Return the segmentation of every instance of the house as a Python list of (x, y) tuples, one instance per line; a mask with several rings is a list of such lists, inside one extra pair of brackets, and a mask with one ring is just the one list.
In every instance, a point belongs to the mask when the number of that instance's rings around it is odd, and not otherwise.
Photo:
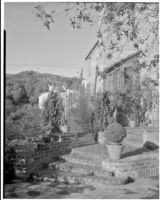
[(106, 67), (102, 72), (101, 75), (103, 79), (103, 91), (108, 91), (112, 93), (119, 91), (123, 93), (124, 93), (136, 90), (140, 85), (140, 66), (138, 61), (137, 58), (140, 55), (141, 51), (138, 51), (126, 57), (111, 65)]
[(120, 61), (117, 55), (115, 56), (115, 53), (112, 54), (114, 58), (115, 57), (117, 57), (117, 59), (112, 59), (117, 61), (115, 62), (109, 62), (109, 58), (108, 58), (103, 54), (106, 54), (99, 45), (99, 41), (97, 41), (85, 59), (86, 61), (85, 72), (86, 70), (85, 78), (87, 91), (91, 94), (89, 95), (94, 95), (95, 92), (102, 91), (108, 91), (112, 93), (116, 92), (117, 91), (125, 92), (130, 91), (137, 88), (140, 84), (140, 67), (137, 57), (140, 55), (141, 51), (137, 51), (133, 52), (130, 54), (120, 57)]
[(84, 78), (86, 82), (86, 86), (87, 92), (91, 95), (93, 95), (95, 90), (96, 90), (97, 85), (96, 84), (96, 76), (98, 64), (99, 60), (100, 50), (98, 46), (99, 42), (100, 41), (97, 41), (92, 48), (86, 57), (85, 60), (86, 61), (85, 70), (84, 69), (85, 73)]

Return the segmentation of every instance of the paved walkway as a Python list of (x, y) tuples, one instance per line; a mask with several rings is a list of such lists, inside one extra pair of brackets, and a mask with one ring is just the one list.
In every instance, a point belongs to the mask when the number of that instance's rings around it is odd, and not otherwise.
[(18, 183), (7, 185), (6, 190), (6, 198), (10, 198), (22, 199), (26, 198), (49, 199), (63, 199), (61, 198), (68, 199), (144, 199), (159, 199), (159, 182), (158, 177), (156, 178), (148, 178), (136, 180), (134, 183), (132, 183), (125, 185), (113, 186), (99, 187), (80, 184), (75, 184), (53, 183), (46, 182), (32, 183)]

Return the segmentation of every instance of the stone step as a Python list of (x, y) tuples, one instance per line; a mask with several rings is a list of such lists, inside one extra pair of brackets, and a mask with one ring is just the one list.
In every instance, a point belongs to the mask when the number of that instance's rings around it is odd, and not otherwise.
[(85, 165), (74, 163), (68, 162), (64, 162), (66, 163), (62, 163), (58, 165), (58, 169), (62, 171), (69, 172), (79, 173), (89, 175), (93, 175), (101, 177), (112, 177), (113, 175), (113, 173), (109, 171), (103, 170), (99, 167), (97, 167)]
[(91, 145), (83, 147), (77, 148), (72, 149), (72, 154), (77, 154), (78, 156), (89, 157), (95, 159), (104, 159), (108, 157), (107, 149), (105, 145), (99, 144), (96, 143), (96, 144)]
[(84, 141), (74, 140), (73, 142), (72, 140), (70, 146), (73, 148), (75, 148), (83, 146), (95, 144), (95, 141)]
[(108, 159), (102, 161), (102, 167), (103, 169), (108, 171), (111, 170), (113, 171), (115, 176), (119, 177), (124, 176), (122, 177), (128, 176), (135, 179), (150, 177), (159, 175), (159, 151), (158, 149), (156, 150), (147, 152), (133, 156), (131, 156), (121, 159), (117, 161), (113, 161)]
[(90, 166), (101, 167), (101, 163), (102, 159), (97, 159), (90, 157), (86, 156), (86, 157), (84, 156), (72, 153), (73, 154), (64, 155), (63, 157), (66, 161), (79, 164), (86, 165)]
[(79, 182), (90, 185), (98, 185), (102, 186), (111, 185), (118, 185), (127, 184), (128, 182), (128, 178), (126, 177), (103, 177), (91, 175), (82, 174), (80, 173), (60, 172), (59, 175), (58, 180), (61, 181), (67, 181), (71, 183), (74, 183)]

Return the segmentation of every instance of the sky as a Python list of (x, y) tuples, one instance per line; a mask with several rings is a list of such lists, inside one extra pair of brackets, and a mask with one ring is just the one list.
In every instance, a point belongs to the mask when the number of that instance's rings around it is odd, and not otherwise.
[(56, 13), (60, 13), (55, 17), (55, 23), (51, 25), (50, 31), (43, 25), (40, 19), (36, 17), (34, 6), (38, 4), (34, 3), (24, 3), (26, 2), (18, 3), (10, 3), (5, 3), (4, 18), (4, 24), (6, 32), (6, 72), (11, 74), (18, 73), (22, 71), (31, 70), (36, 71), (42, 73), (48, 73), (66, 76), (69, 77), (77, 76), (81, 69), (85, 64), (85, 58), (97, 40), (97, 31), (98, 27), (96, 22), (93, 26), (88, 25), (84, 25), (81, 29), (73, 29), (70, 24), (69, 17), (63, 12), (65, 4), (63, 3), (45, 3), (44, 5), (46, 9), (50, 11), (54, 9)]

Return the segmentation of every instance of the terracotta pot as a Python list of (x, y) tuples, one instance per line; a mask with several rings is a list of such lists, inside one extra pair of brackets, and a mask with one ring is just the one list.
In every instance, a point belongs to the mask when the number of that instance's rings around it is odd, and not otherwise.
[(111, 144), (113, 145), (107, 144), (106, 145), (108, 151), (109, 157), (111, 160), (118, 160), (122, 157), (121, 156), (124, 146), (123, 144), (117, 144), (119, 145), (115, 144)]
[(103, 131), (99, 131), (98, 134), (98, 143), (101, 144), (106, 144), (106, 137), (104, 136), (104, 132)]

